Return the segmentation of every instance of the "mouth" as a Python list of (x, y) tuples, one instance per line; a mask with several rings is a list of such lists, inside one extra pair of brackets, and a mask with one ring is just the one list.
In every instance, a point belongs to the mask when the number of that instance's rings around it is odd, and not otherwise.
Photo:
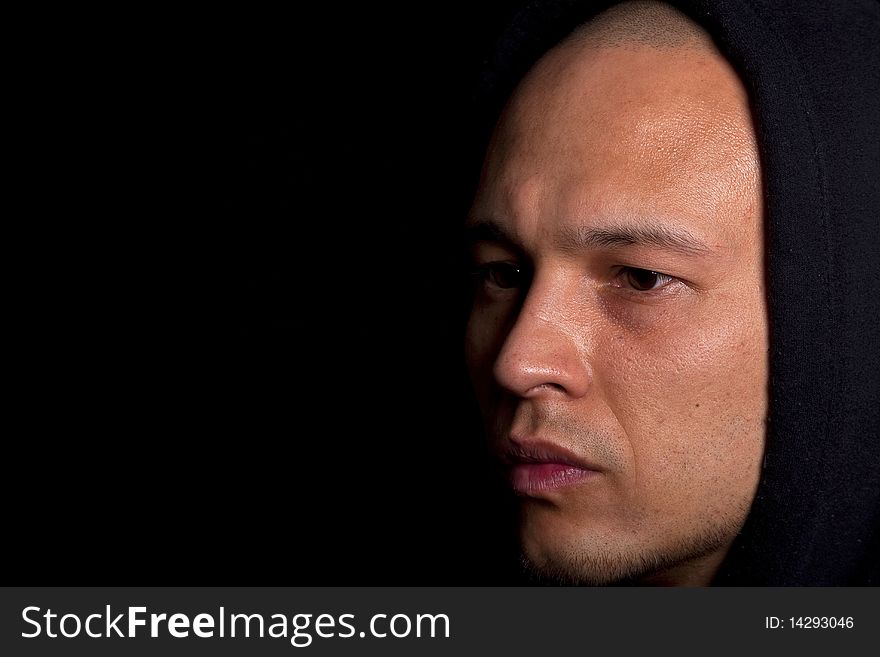
[(506, 466), (509, 484), (517, 494), (527, 496), (538, 496), (542, 493), (581, 483), (600, 475), (599, 468), (589, 463), (563, 447), (552, 443), (541, 441), (522, 442), (514, 440), (508, 443), (501, 456), (501, 461)]

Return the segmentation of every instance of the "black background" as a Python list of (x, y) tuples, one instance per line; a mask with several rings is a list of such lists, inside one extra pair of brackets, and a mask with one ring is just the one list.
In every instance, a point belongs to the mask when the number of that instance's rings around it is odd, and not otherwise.
[(202, 15), (54, 16), (50, 28), (62, 40), (38, 63), (54, 103), (43, 128), (53, 133), (45, 158), (54, 170), (35, 193), (47, 209), (25, 241), (30, 311), (21, 343), (25, 364), (11, 400), (26, 419), (9, 441), (7, 538), (13, 582), (21, 584), (294, 585), (488, 584), (512, 581), (508, 500), (492, 483), (464, 373), (459, 232), (476, 180), (472, 95), (481, 61), (515, 2), (310, 5), (273, 12), (213, 9)]

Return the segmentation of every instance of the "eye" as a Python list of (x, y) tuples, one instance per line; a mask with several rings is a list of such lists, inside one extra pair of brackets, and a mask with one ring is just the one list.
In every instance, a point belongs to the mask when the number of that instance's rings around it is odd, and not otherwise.
[(661, 289), (672, 283), (675, 279), (671, 276), (650, 270), (630, 267), (623, 267), (618, 275), (611, 284), (616, 287), (627, 287), (637, 291), (644, 292)]
[(527, 274), (524, 268), (514, 262), (499, 261), (486, 263), (477, 267), (473, 272), (478, 281), (486, 285), (496, 288), (505, 290), (523, 287), (527, 284)]

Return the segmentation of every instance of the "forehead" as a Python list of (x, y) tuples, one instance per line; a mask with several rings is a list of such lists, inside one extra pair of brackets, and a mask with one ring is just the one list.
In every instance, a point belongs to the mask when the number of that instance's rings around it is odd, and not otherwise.
[(536, 64), (514, 93), (498, 125), (487, 155), (484, 175), (472, 213), (520, 223), (536, 223), (540, 215), (542, 226), (571, 217), (653, 214), (676, 217), (714, 233), (728, 233), (733, 240), (739, 231), (733, 216), (744, 216), (757, 195), (758, 160), (747, 95), (735, 71), (719, 53), (682, 47), (661, 49), (644, 46), (597, 48), (576, 44), (557, 47)]

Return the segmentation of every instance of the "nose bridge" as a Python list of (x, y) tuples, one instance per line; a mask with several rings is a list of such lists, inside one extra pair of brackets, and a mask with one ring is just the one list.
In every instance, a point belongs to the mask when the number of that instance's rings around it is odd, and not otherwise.
[(532, 322), (536, 325), (532, 329), (541, 332), (560, 334), (558, 337), (567, 336), (573, 338), (572, 315), (570, 307), (573, 296), (571, 286), (559, 278), (552, 278), (548, 276), (534, 282), (524, 302), (520, 316), (524, 323)]
[(579, 397), (586, 393), (590, 377), (587, 356), (590, 339), (588, 326), (577, 301), (573, 283), (562, 276), (536, 276), (512, 328), (505, 341), (495, 365), (495, 377), (501, 385), (518, 396), (529, 396), (545, 390), (562, 391), (573, 397)]

